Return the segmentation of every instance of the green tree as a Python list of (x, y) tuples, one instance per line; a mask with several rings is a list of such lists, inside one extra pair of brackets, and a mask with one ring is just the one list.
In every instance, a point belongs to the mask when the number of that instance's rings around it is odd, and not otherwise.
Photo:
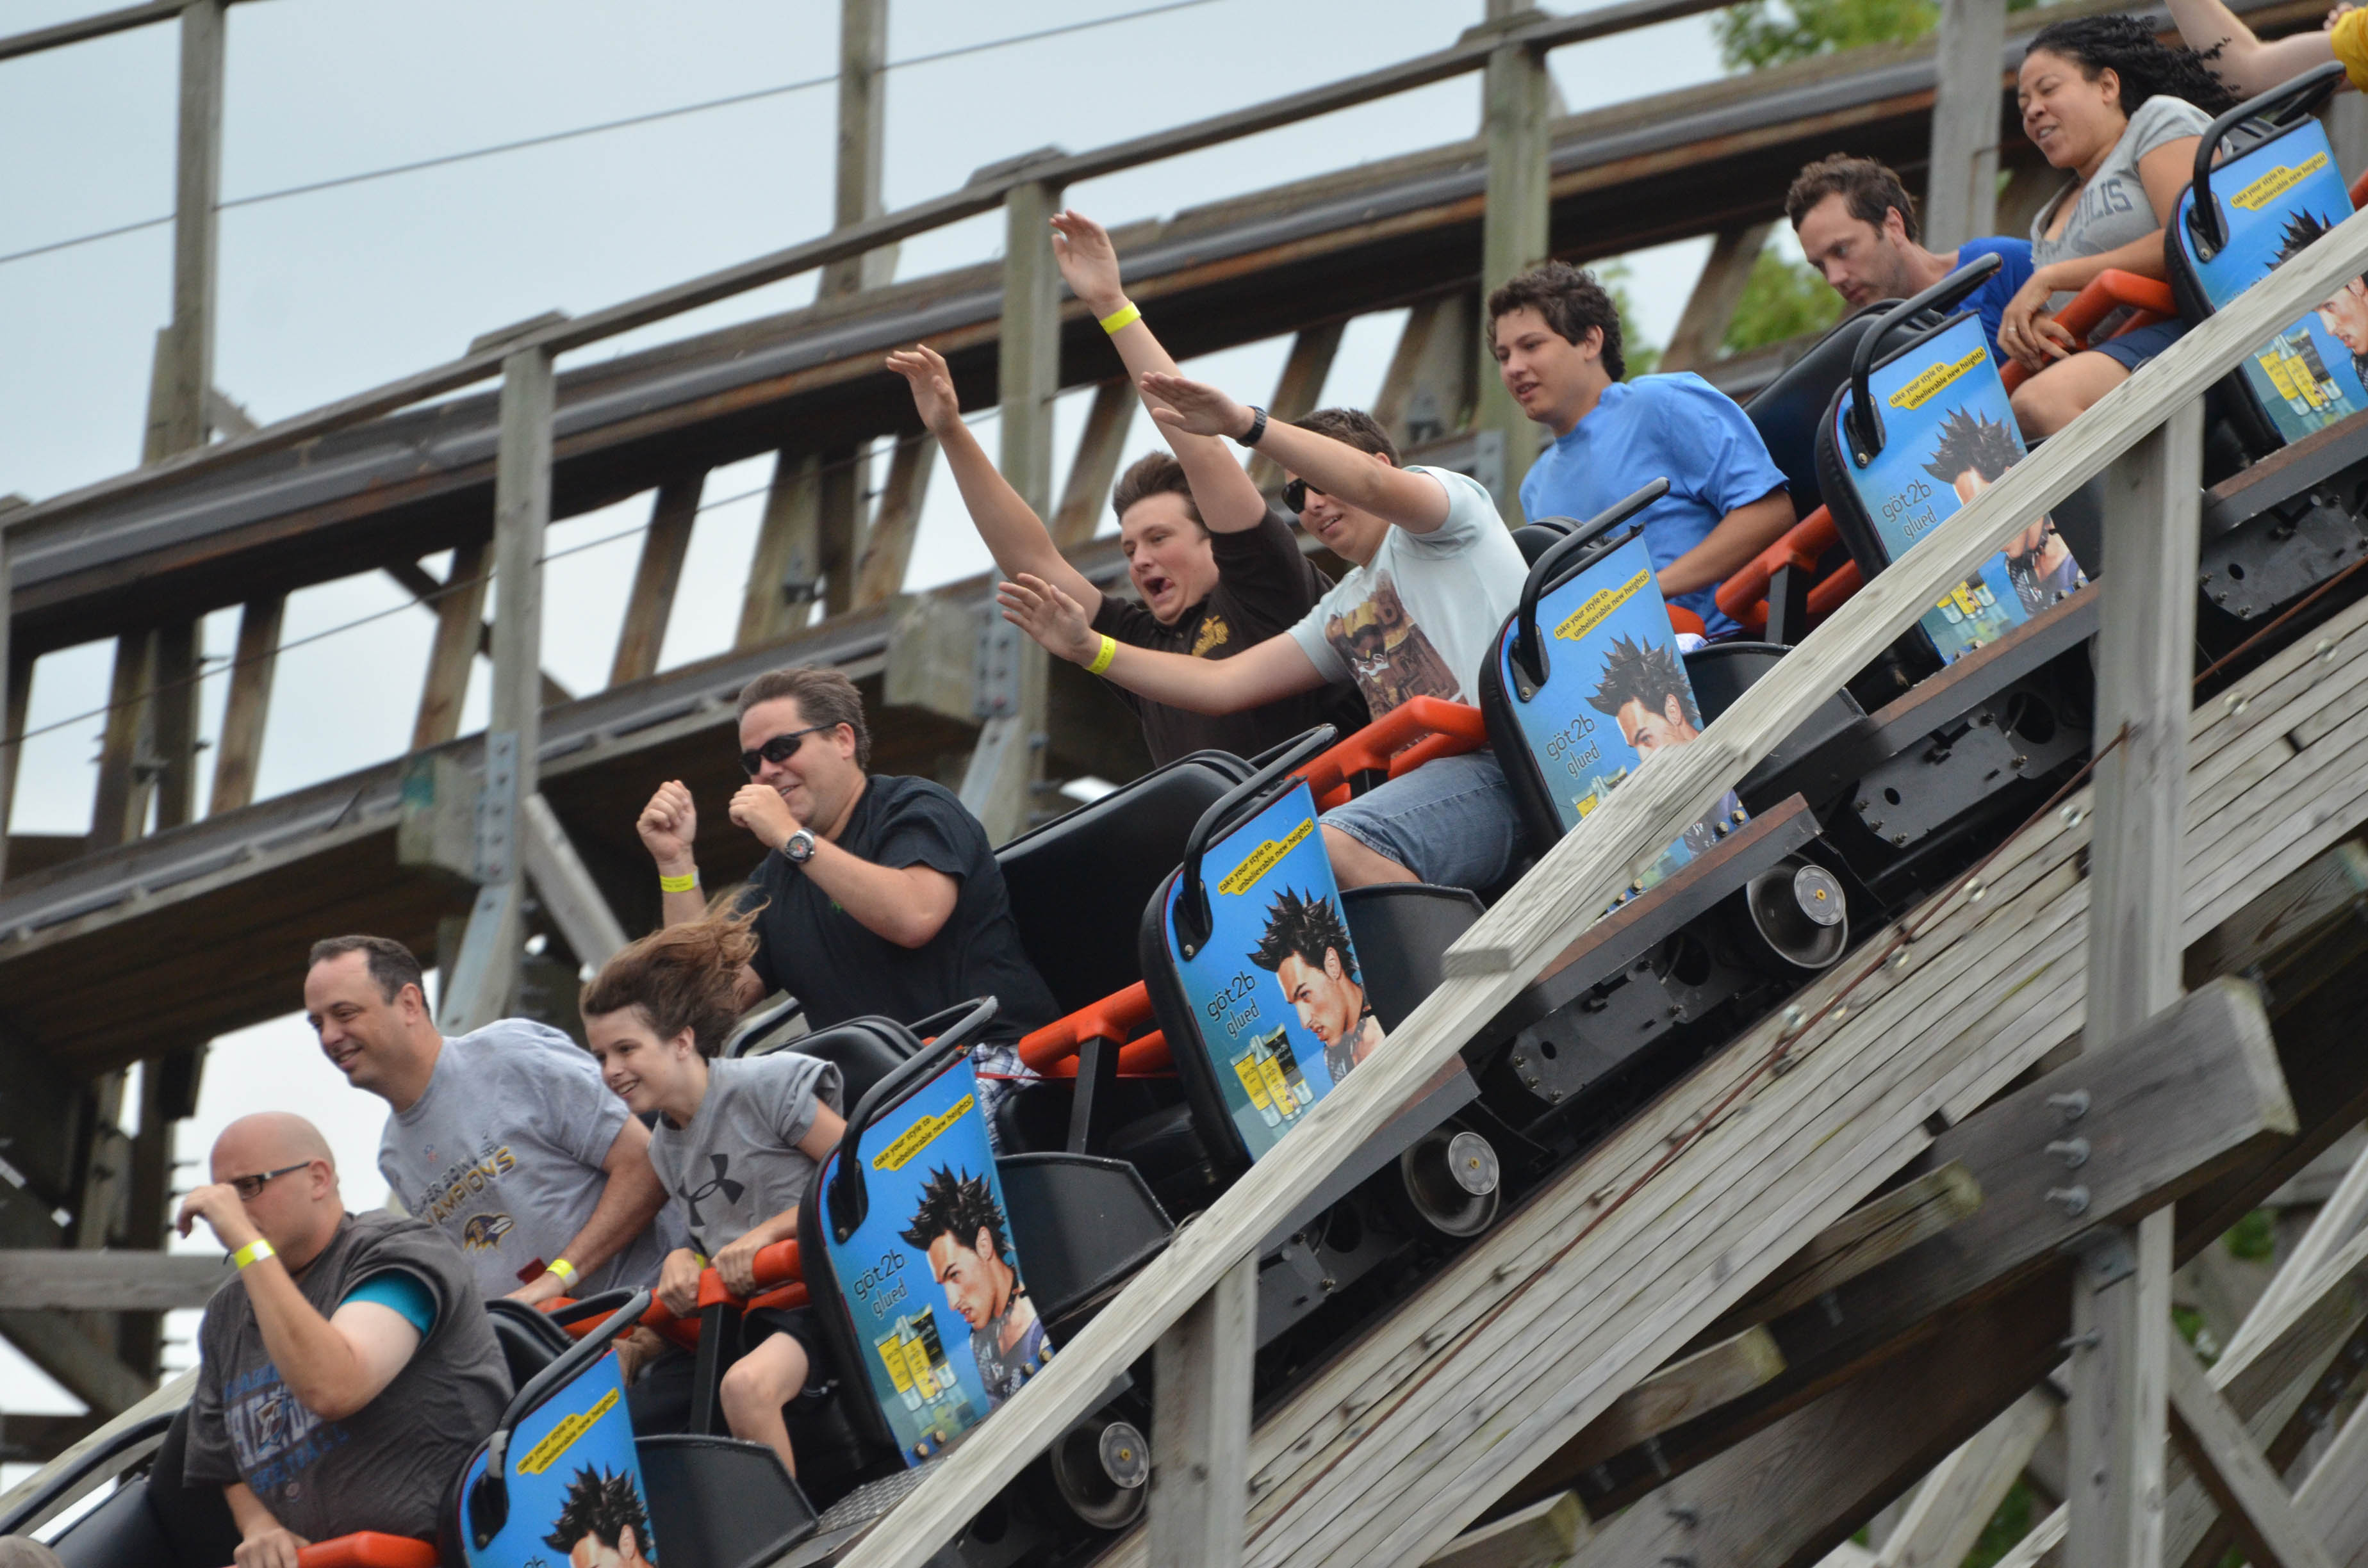
[[(1939, 7), (1934, 0), (1747, 0), (1714, 16), (1713, 28), (1725, 66), (1731, 72), (1753, 70), (1869, 44), (1911, 41), (1923, 37), (1938, 24)], [(2007, 0), (2009, 12), (2031, 8), (2041, 0)]]
[(1843, 300), (1805, 263), (1789, 260), (1772, 244), (1760, 251), (1720, 345), (1724, 353), (1736, 354), (1827, 329), (1840, 318)]

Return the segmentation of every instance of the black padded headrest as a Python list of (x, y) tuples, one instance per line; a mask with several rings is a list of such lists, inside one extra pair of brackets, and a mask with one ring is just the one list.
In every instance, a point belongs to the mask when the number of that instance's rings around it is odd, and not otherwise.
[(1848, 381), (1851, 358), (1860, 339), (1895, 301), (1873, 302), (1846, 317), (1743, 406), (1785, 480), (1798, 517), (1804, 517), (1826, 502), (1816, 465), (1816, 443), (1819, 426), (1836, 391)]
[(902, 1026), (882, 1018), (865, 1017), (849, 1020), (798, 1038), (782, 1048), (786, 1051), (812, 1056), (837, 1066), (842, 1077), (842, 1109), (851, 1112), (870, 1090), (915, 1051), (918, 1044)]
[(1545, 551), (1565, 536), (1566, 528), (1560, 518), (1547, 521), (1526, 523), (1513, 530), (1513, 538), (1523, 557), (1525, 564), (1533, 566)]
[(1145, 902), (1163, 879), (1180, 863), (1190, 830), (1204, 811), (1251, 772), (1247, 764), (1223, 752), (1201, 752), (1178, 759), (1005, 845), (996, 854), (1026, 952), (1065, 1014), (1132, 985), (1140, 977), (1135, 950), (1135, 930)]
[(564, 1329), (545, 1313), (522, 1302), (497, 1298), (485, 1303), (491, 1326), (507, 1362), (513, 1388), (522, 1387), (574, 1343)]

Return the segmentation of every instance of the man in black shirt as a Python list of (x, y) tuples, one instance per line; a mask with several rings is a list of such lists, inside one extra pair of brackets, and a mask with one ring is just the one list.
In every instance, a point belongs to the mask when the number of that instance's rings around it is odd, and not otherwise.
[[(738, 982), (743, 1008), (779, 989), (797, 996), (816, 1029), (864, 1014), (913, 1021), (957, 1004), (993, 994), (1001, 1006), (975, 1061), (989, 1079), (982, 1093), (991, 1111), (1004, 1078), (1020, 1074), (1015, 1041), (1058, 1017), (1058, 1006), (1027, 958), (985, 832), (951, 792), (928, 779), (868, 774), (870, 738), (858, 689), (837, 670), (801, 667), (768, 672), (747, 683), (738, 699), (739, 744), (749, 780), (731, 800), (728, 817), (771, 850), (752, 876), (750, 898), (766, 905), (756, 925), (758, 949)], [(666, 924), (694, 921), (706, 912), (693, 854), (698, 814), (687, 787), (677, 779), (662, 785), (637, 821), (637, 830), (659, 867)]]
[[(1290, 528), (1218, 438), (1159, 427), (1176, 454), (1149, 454), (1125, 471), (1112, 494), (1121, 543), (1140, 604), (1106, 596), (1064, 559), (1042, 520), (1001, 476), (962, 422), (945, 363), (932, 349), (917, 347), (889, 356), (889, 366), (907, 378), (924, 423), (939, 439), (974, 524), (1007, 578), (1024, 571), (1057, 584), (1084, 608), (1094, 630), (1133, 646), (1206, 658), (1226, 658), (1298, 623), (1332, 585), (1303, 554)], [(1207, 748), (1249, 756), (1328, 721), (1347, 733), (1368, 722), (1363, 702), (1350, 687), (1325, 687), (1232, 714), (1209, 715), (1155, 702), (1112, 685), (1111, 688), (1137, 715), (1155, 765)], [(1099, 224), (1066, 210), (1053, 218), (1055, 256), (1071, 290), (1100, 318), (1132, 376), (1177, 368), (1122, 291), (1114, 249)]]

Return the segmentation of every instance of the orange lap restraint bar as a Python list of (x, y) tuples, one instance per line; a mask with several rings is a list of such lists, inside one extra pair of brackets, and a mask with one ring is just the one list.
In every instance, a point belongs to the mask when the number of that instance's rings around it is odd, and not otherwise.
[[(2108, 269), (2088, 283), (2055, 319), (2068, 331), (2082, 348), (2089, 347), (2088, 333), (2115, 310), (2127, 305), (2135, 312), (2115, 337), (2178, 314), (2174, 295), (2169, 284), (2118, 269)], [(2001, 379), (2010, 393), (2033, 374), (2010, 359), (2000, 366)]]
[(1488, 744), (1485, 722), (1477, 707), (1418, 695), (1304, 764), (1293, 775), (1309, 783), (1320, 810), (1345, 803), (1349, 797), (1348, 778), (1360, 772), (1385, 769), (1389, 778), (1395, 778), (1432, 759), (1475, 751)]
[[(1769, 617), (1767, 596), (1775, 573), (1787, 568), (1805, 574), (1814, 572), (1824, 556), (1840, 542), (1828, 508), (1820, 506), (1723, 583), (1714, 595), (1719, 609), (1752, 633), (1765, 632)], [(1858, 590), (1862, 581), (1855, 562), (1846, 562), (1810, 590), (1808, 608), (1812, 622), (1830, 613)]]
[(439, 1559), (437, 1548), (427, 1541), (375, 1532), (359, 1532), (301, 1548), (296, 1558), (298, 1568), (438, 1568)]

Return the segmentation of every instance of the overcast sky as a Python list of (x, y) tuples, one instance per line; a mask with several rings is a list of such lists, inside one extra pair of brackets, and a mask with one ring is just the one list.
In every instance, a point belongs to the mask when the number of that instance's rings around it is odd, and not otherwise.
[[(830, 222), (834, 99), (827, 87), (226, 212), (222, 219), (216, 383), (265, 423), (456, 355), (475, 334), (557, 307), (577, 313), (814, 235)], [(826, 74), (836, 70), (837, 0), (250, 0), (230, 11), (222, 189), (224, 199)], [(1178, 11), (889, 73), (884, 199), (898, 207), (957, 187), (978, 166), (1050, 143), (1079, 151), (1438, 49), (1483, 15), (1481, 0), (1212, 0)], [(139, 454), (154, 335), (169, 312), (169, 226), (0, 265), (0, 491), (40, 498), (133, 466)], [(0, 256), (170, 211), (176, 34), (168, 25), (0, 64)], [(1479, 122), (1476, 75), (1071, 188), (1069, 201), (1113, 226), (1471, 135)], [(433, 619), (414, 608), (308, 645), (280, 661), (258, 792), (276, 793), (397, 756), (408, 742)], [(346, 1088), (293, 1016), (215, 1042), (199, 1119), (182, 1127), (179, 1157), (200, 1160), (219, 1127), (251, 1108), (299, 1108), (323, 1123), (340, 1156), (349, 1205), (383, 1201), (372, 1155), (382, 1104)], [(87, 831), (97, 733), (112, 647), (96, 643), (40, 661), (28, 722), (60, 728), (28, 742), (10, 826), (18, 833)], [(628, 535), (548, 566), (545, 666), (579, 693), (603, 684), (639, 540)], [(1582, 110), (1718, 75), (1708, 23), (1698, 18), (1555, 52), (1551, 64), (1565, 102)], [(753, 497), (700, 515), (663, 662), (668, 666), (723, 651), (734, 625), (760, 503)], [(1148, 0), (891, 0), (890, 61), (1142, 8)], [(908, 587), (964, 577), (988, 564), (943, 473), (933, 482)], [(1631, 285), (1645, 337), (1665, 339), (1708, 246), (1700, 240), (1638, 256)], [(373, 572), (293, 596), (284, 633), (291, 641), (405, 602), (400, 590)], [(1366, 403), (1377, 389), (1402, 316), (1395, 312), (1352, 323), (1326, 392), (1329, 403)], [(805, 302), (813, 282), (802, 278), (563, 360), (569, 365)], [(1002, 222), (991, 215), (906, 242), (897, 276), (913, 277), (998, 255)], [(1212, 356), (1190, 368), (1248, 397), (1270, 390), (1287, 344), (1278, 340)], [(0, 1411), (72, 1411), (77, 1405), (0, 1346)], [(647, 518), (646, 497), (553, 528), (553, 551), (635, 528)], [(15, 33), (101, 8), (97, 0), (0, 0), (0, 33)], [(763, 489), (767, 458), (712, 473), (707, 501)], [(1084, 415), (1078, 393), (1062, 405), (1055, 472), (1064, 473)], [(207, 652), (229, 654), (235, 613), (207, 619)], [(224, 681), (204, 683), (204, 733), (218, 728)], [(464, 724), (484, 723), (486, 672), (482, 660)], [(1138, 417), (1127, 457), (1157, 442)]]

